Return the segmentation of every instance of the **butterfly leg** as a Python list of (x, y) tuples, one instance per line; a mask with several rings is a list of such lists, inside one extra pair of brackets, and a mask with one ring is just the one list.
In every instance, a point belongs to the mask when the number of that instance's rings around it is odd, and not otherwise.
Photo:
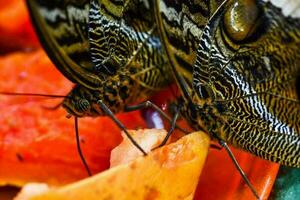
[(165, 145), (168, 140), (176, 127), (178, 129), (180, 130), (186, 134), (188, 133), (187, 131), (183, 129), (176, 125), (176, 123), (180, 113), (180, 109), (177, 105), (174, 109), (175, 109), (175, 113), (173, 117), (174, 118), (171, 118), (162, 110), (157, 106), (150, 101), (146, 101), (137, 105), (129, 106), (128, 105), (125, 109), (126, 111), (130, 111), (142, 109), (151, 107), (152, 108), (158, 112), (162, 116), (169, 121), (171, 126), (167, 134), (164, 139), (159, 146), (156, 147), (151, 150), (153, 150)]
[(174, 130), (176, 126), (176, 123), (180, 113), (180, 110), (177, 106), (175, 109), (175, 113), (170, 123), (171, 123), (171, 126), (166, 136), (159, 146), (155, 147), (154, 149), (164, 146), (170, 137)]
[(108, 107), (100, 100), (98, 100), (98, 104), (105, 113), (105, 114), (111, 118), (122, 131), (124, 131), (124, 132), (128, 138), (136, 148), (140, 150), (144, 155), (148, 155), (147, 154), (142, 148), (134, 139), (128, 132), (125, 126), (119, 121)]
[(210, 144), (210, 148), (212, 148), (218, 150), (222, 150), (223, 148), (223, 147), (216, 144)]
[(230, 158), (233, 162), (238, 171), (244, 180), (245, 182), (252, 192), (257, 199), (261, 199), (260, 198), (257, 192), (254, 187), (251, 183), (242, 169), (238, 163), (236, 159), (226, 142), (219, 138), (218, 137), (219, 143), (222, 147), (224, 147), (228, 154)]
[[(156, 105), (150, 101), (146, 101), (136, 105), (126, 106), (124, 110), (125, 112), (129, 112), (137, 110), (139, 110), (147, 108), (151, 108), (158, 112), (158, 113), (172, 125), (172, 124), (174, 120), (174, 116), (173, 119), (170, 117), (161, 109)], [(190, 133), (176, 124), (176, 121), (178, 117), (177, 115), (175, 122), (175, 128), (181, 131), (186, 134)]]
[(93, 175), (92, 174), (88, 165), (85, 159), (80, 146), (80, 141), (78, 127), (78, 118), (76, 117), (74, 117), (75, 131), (76, 138), (77, 150), (79, 154), (81, 160), (89, 176)]
[(53, 111), (58, 109), (62, 106), (62, 102), (58, 104), (53, 106), (42, 106), (43, 109), (49, 110), (53, 110)]

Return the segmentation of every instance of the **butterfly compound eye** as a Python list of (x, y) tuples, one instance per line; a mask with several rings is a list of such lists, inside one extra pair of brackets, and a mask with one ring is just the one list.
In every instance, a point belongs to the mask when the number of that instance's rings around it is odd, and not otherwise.
[(228, 36), (233, 40), (239, 42), (241, 42), (251, 37), (257, 28), (259, 24), (260, 14), (260, 9), (258, 4), (256, 0), (235, 0), (229, 7), (227, 11), (225, 12), (223, 21), (225, 30)]

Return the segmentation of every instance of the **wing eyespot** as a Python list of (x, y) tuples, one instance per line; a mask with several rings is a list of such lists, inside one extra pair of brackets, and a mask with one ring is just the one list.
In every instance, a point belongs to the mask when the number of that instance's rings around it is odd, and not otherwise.
[(236, 42), (244, 42), (251, 38), (252, 38), (256, 35), (256, 31), (261, 27), (263, 16), (262, 10), (256, 0), (237, 0), (231, 4), (227, 11), (224, 13), (223, 20), (223, 27), (226, 34), (230, 39)]

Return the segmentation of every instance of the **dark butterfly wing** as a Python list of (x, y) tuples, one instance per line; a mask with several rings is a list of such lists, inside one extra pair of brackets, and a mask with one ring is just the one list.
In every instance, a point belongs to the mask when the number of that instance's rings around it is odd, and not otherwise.
[(93, 74), (93, 64), (91, 61), (89, 52), (88, 29), (89, 0), (67, 0), (61, 1), (55, 0), (51, 1), (35, 0), (27, 0), (27, 4), (30, 11), (31, 17), (39, 36), (41, 43), (46, 50), (49, 56), (56, 66), (67, 78), (76, 83), (79, 83), (89, 88), (95, 88), (99, 87), (99, 78)]
[(251, 30), (242, 41), (233, 40), (232, 36), (224, 22), (224, 16), (232, 8), (229, 3), (222, 6), (211, 19), (204, 30), (197, 55), (197, 59), (194, 71), (193, 86), (199, 98), (204, 98), (203, 91), (208, 91), (210, 104), (215, 110), (216, 121), (220, 122), (217, 135), (226, 141), (238, 147), (246, 150), (263, 158), (286, 165), (300, 167), (300, 105), (297, 94), (296, 85), (296, 80), (299, 75), (300, 51), (300, 20), (284, 16), (280, 10), (269, 3), (262, 2), (258, 4), (260, 9), (258, 14), (259, 18), (251, 26)]
[(152, 90), (158, 90), (168, 84), (171, 78), (171, 74), (166, 66), (167, 64), (163, 49), (159, 39), (154, 19), (151, 13), (152, 6), (150, 1), (133, 1), (127, 4), (125, 2), (103, 1), (101, 2), (94, 0), (91, 3), (89, 18), (89, 37), (91, 58), (95, 66), (95, 70), (99, 75), (112, 76), (124, 71), (132, 74), (132, 78), (139, 82), (139, 84)]
[(155, 4), (157, 21), (161, 32), (161, 37), (166, 49), (170, 61), (175, 68), (174, 71), (175, 71), (185, 78), (187, 83), (191, 83), (194, 63), (196, 58), (196, 52), (201, 38), (202, 32), (210, 17), (223, 0), (217, 0), (205, 1), (201, 0), (187, 1), (182, 0), (176, 1), (165, 0), (159, 1), (157, 0)]

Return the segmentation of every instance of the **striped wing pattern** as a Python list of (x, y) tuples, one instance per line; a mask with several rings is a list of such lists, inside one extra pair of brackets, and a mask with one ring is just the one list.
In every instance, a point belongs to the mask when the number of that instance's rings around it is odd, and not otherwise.
[(221, 8), (205, 27), (197, 54), (197, 60), (194, 69), (193, 86), (200, 98), (204, 98), (203, 91), (207, 90), (210, 95), (209, 102), (205, 105), (214, 110), (212, 115), (216, 122), (206, 124), (219, 127), (211, 130), (224, 140), (236, 146), (268, 160), (300, 168), (300, 104), (296, 91), (296, 80), (299, 75), (300, 46), (300, 20), (283, 16), (280, 10), (269, 3), (262, 3), (264, 16), (262, 25), (267, 29), (258, 29), (254, 40), (237, 43), (230, 40), (223, 29), (221, 21), (226, 7)]
[[(278, 9), (280, 1), (276, 0), (248, 1), (178, 1), (164, 0), (156, 2), (156, 14), (161, 34), (173, 71), (183, 95), (183, 115), (195, 129), (205, 130), (215, 137), (221, 138), (227, 142), (261, 157), (276, 162), (291, 166), (300, 167), (300, 107), (296, 89), (296, 80), (299, 76), (300, 44), (300, 20), (296, 18), (299, 9), (298, 2), (291, 0), (285, 1), (287, 8)], [(226, 12), (231, 9), (237, 15), (231, 15), (230, 22), (226, 24)], [(251, 21), (251, 17), (242, 18), (247, 11), (259, 17)], [(245, 5), (250, 7), (240, 13), (235, 5)], [(243, 30), (247, 30), (249, 28), (248, 32), (243, 35)], [(252, 6), (257, 3), (257, 10)], [(243, 20), (250, 23), (239, 23)], [(234, 28), (228, 28), (228, 24)]]
[(198, 0), (190, 1), (178, 0), (180, 1), (166, 0), (160, 1), (156, 1), (157, 10), (161, 30), (164, 34), (163, 33), (162, 39), (165, 44), (165, 47), (171, 62), (176, 69), (184, 78), (190, 80), (186, 82), (190, 82), (192, 78), (192, 74), (193, 64), (196, 58), (196, 51), (198, 47), (201, 38), (202, 32), (208, 20), (215, 10), (220, 4), (223, 0), (212, 0), (208, 1)]
[(89, 39), (90, 43), (91, 57), (96, 69), (96, 73), (104, 75), (113, 75), (123, 70), (132, 71), (132, 77), (142, 85), (153, 90), (159, 89), (164, 85), (169, 82), (170, 78), (166, 65), (167, 65), (166, 59), (159, 38), (155, 24), (154, 19), (151, 14), (151, 10), (144, 5), (143, 2), (137, 2), (134, 4), (126, 4), (118, 2), (109, 2), (109, 4), (104, 1), (100, 3), (96, 0), (92, 0), (89, 18)]
[(72, 0), (57, 1), (27, 0), (28, 5), (32, 19), (41, 41), (51, 59), (55, 63), (57, 68), (68, 78), (76, 84), (74, 88), (63, 101), (62, 105), (69, 113), (79, 117), (104, 115), (103, 111), (98, 104), (100, 100), (109, 107), (111, 111), (115, 113), (123, 111), (126, 105), (131, 104), (136, 101), (145, 99), (155, 91), (165, 87), (171, 80), (171, 74), (168, 69), (166, 56), (163, 52), (162, 48), (150, 9), (149, 1), (124, 1)]
[(69, 79), (75, 83), (78, 83), (89, 88), (94, 88), (98, 87), (100, 81), (98, 77), (92, 73), (93, 65), (91, 61), (89, 52), (88, 31), (87, 27), (89, 10), (89, 0), (78, 0), (80, 1), (70, 0), (61, 1), (55, 0), (51, 1), (35, 0), (27, 0), (27, 4), (33, 21), (42, 45), (43, 45), (52, 61), (61, 72)]

